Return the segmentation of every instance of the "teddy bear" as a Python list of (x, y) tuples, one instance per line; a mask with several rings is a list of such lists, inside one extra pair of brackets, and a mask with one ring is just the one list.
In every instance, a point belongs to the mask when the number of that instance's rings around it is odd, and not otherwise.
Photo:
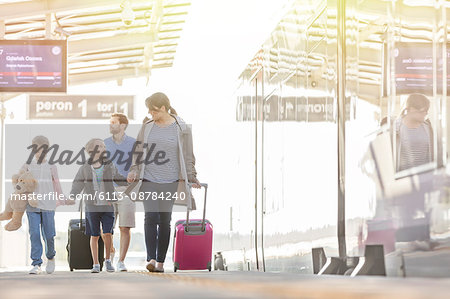
[(0, 215), (0, 221), (7, 220), (12, 220), (7, 224), (5, 226), (5, 230), (10, 231), (14, 231), (20, 228), (22, 224), (22, 218), (26, 210), (27, 202), (33, 207), (37, 207), (38, 202), (33, 196), (33, 191), (35, 191), (37, 187), (38, 183), (33, 177), (31, 171), (22, 171), (17, 174), (13, 175), (12, 180), (13, 185), (15, 190), (6, 203), (5, 209)]

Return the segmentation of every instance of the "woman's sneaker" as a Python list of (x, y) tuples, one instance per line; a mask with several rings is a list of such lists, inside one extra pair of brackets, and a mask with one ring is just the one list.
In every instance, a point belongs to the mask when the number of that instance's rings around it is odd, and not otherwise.
[(49, 259), (47, 262), (46, 268), (46, 272), (49, 274), (53, 273), (55, 270), (55, 259), (53, 258), (54, 259)]
[(94, 264), (92, 270), (91, 268), (91, 273), (100, 273), (100, 264)]
[(105, 267), (107, 272), (115, 272), (115, 269), (112, 264), (111, 260), (105, 260)]
[(127, 272), (127, 269), (123, 261), (119, 261), (117, 264), (117, 271), (120, 272)]
[(41, 269), (40, 265), (35, 265), (29, 272), (29, 274), (41, 274)]
[(156, 261), (152, 260), (151, 261), (147, 263), (146, 268), (149, 272), (154, 272), (156, 267)]
[(160, 273), (164, 273), (164, 264), (162, 263), (157, 263), (156, 268), (155, 266), (154, 272)]

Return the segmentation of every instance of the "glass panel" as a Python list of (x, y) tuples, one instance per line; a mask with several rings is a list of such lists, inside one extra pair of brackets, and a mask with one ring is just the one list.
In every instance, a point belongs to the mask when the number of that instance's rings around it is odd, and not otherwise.
[(396, 82), (391, 87), (392, 93), (389, 99), (391, 109), (388, 112), (387, 119), (391, 128), (395, 169), (399, 178), (435, 168), (438, 161), (442, 161), (441, 127), (438, 121), (438, 115), (441, 111), (442, 95), (442, 43), (437, 42), (443, 31), (438, 28), (437, 23), (440, 10), (425, 3), (419, 6), (417, 2), (405, 1), (395, 2), (393, 13), (396, 21), (392, 37), (394, 42), (387, 44), (390, 56), (390, 69), (391, 83)]
[[(350, 111), (346, 127), (346, 215), (347, 251), (349, 255), (358, 255), (363, 254), (363, 243), (358, 234), (363, 230), (364, 226), (362, 219), (373, 216), (375, 207), (374, 201), (375, 197), (375, 188), (372, 178), (368, 176), (364, 159), (368, 153), (370, 139), (366, 137), (378, 129), (382, 107), (387, 102), (383, 97), (382, 70), (384, 55), (383, 41), (386, 33), (388, 5), (385, 1), (352, 1), (347, 5), (346, 18), (346, 32), (347, 36), (346, 53), (346, 84), (347, 106)], [(391, 152), (388, 147), (385, 152)]]
[[(400, 1), (392, 2), (367, 0), (347, 2), (347, 95), (351, 100), (351, 117), (346, 126), (346, 228), (347, 254), (351, 256), (364, 254), (365, 245), (380, 244), (384, 246), (387, 275), (415, 276), (432, 275), (440, 276), (449, 274), (442, 265), (443, 257), (436, 253), (435, 249), (448, 243), (449, 224), (448, 177), (440, 167), (446, 163), (446, 143), (448, 132), (443, 131), (447, 125), (446, 107), (447, 103), (447, 67), (446, 32), (447, 15), (443, 8), (444, 1), (429, 2), (423, 1)], [(408, 104), (408, 100), (417, 103), (429, 101), (430, 105)], [(415, 163), (420, 156), (426, 157), (419, 163)]]
[(264, 77), (263, 68), (257, 74), (252, 83), (252, 85), (255, 89), (255, 94), (254, 98), (255, 102), (255, 147), (255, 181), (253, 185), (255, 194), (254, 202), (255, 204), (254, 213), (255, 217), (254, 232), (256, 238), (255, 243), (256, 250), (255, 255), (255, 266), (257, 271), (265, 271), (264, 258), (264, 250), (263, 246), (264, 242), (263, 195), (263, 181), (264, 161), (263, 157), (264, 147), (263, 148), (264, 140), (264, 105), (263, 101), (264, 97), (263, 91)]
[[(336, 172), (327, 170), (337, 168), (335, 108), (333, 93), (336, 88), (336, 77), (329, 78), (329, 73), (335, 73), (335, 64), (328, 65), (328, 55), (332, 55), (331, 61), (335, 61), (336, 43), (332, 39), (328, 45), (329, 36), (336, 36), (335, 13), (328, 17), (328, 11), (324, 10), (319, 17), (317, 5), (326, 3), (311, 2), (308, 6), (304, 1), (300, 1), (281, 21), (270, 42), (266, 42), (263, 47), (265, 55), (264, 109), (262, 165), (263, 177), (263, 240), (266, 271), (292, 271), (312, 274), (311, 247), (324, 247), (328, 255), (337, 255), (336, 220), (337, 203), (336, 198), (337, 184)], [(307, 53), (307, 36), (313, 45)], [(331, 22), (331, 31), (327, 31), (328, 22)], [(277, 62), (274, 53), (279, 53)], [(303, 30), (311, 27), (311, 32)], [(278, 65), (275, 72), (273, 65)]]
[[(298, 198), (290, 198), (292, 204), (302, 220), (304, 230), (307, 222), (311, 230), (311, 247), (324, 247), (327, 256), (338, 256), (337, 227), (337, 171), (327, 171), (332, 169), (337, 170), (337, 138), (336, 109), (337, 66), (336, 61), (337, 46), (336, 39), (337, 34), (336, 23), (337, 11), (335, 1), (328, 1), (327, 6), (321, 14), (317, 16), (307, 31), (307, 43), (305, 59), (307, 73), (304, 93), (297, 98), (301, 101), (306, 97), (306, 123), (298, 129), (299, 142), (301, 142), (301, 147), (298, 151), (301, 156), (302, 162), (296, 178), (301, 189)], [(294, 148), (293, 144), (294, 140), (289, 140), (285, 147), (285, 155)], [(321, 12), (319, 6), (317, 13)]]

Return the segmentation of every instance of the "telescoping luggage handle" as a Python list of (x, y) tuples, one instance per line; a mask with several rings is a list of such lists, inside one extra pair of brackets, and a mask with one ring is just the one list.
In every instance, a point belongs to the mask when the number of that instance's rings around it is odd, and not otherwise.
[(82, 217), (83, 211), (83, 200), (80, 200), (80, 207), (79, 205), (80, 213), (80, 221), (79, 226), (81, 232), (82, 227), (82, 223), (83, 215)]
[[(208, 184), (206, 183), (200, 183), (200, 186), (205, 188), (203, 215), (201, 226), (201, 231), (205, 231), (205, 226), (206, 208), (206, 204), (207, 194)], [(185, 231), (188, 232), (189, 230), (189, 213), (190, 203), (188, 203), (187, 209), (186, 224)], [(189, 183), (189, 185), (192, 185), (192, 183)]]

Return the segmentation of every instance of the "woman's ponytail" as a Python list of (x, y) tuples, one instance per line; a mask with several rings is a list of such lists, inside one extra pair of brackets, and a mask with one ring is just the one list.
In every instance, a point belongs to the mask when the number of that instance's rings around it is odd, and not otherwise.
[(168, 111), (170, 114), (177, 115), (177, 113), (175, 109), (171, 106), (170, 105)]

